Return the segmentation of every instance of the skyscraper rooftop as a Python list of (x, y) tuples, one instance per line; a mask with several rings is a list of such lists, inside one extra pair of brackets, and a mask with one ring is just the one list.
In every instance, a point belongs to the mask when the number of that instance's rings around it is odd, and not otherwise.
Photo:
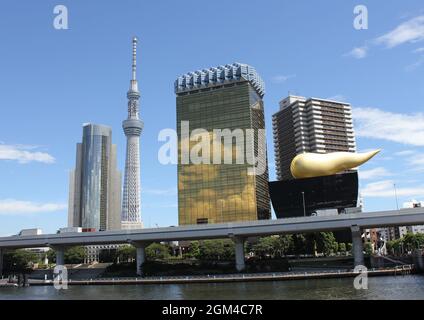
[(200, 89), (218, 86), (234, 82), (249, 81), (261, 97), (263, 97), (265, 93), (265, 87), (264, 82), (262, 79), (253, 67), (246, 64), (238, 63), (232, 63), (234, 64), (221, 65), (216, 67), (212, 67), (208, 69), (202, 69), (187, 73), (177, 78), (174, 84), (176, 94), (178, 94)]

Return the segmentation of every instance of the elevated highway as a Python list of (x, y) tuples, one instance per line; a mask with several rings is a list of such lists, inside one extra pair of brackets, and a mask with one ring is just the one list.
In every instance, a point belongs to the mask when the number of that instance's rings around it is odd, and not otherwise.
[(57, 264), (64, 264), (64, 252), (67, 247), (106, 244), (121, 244), (128, 243), (134, 245), (137, 249), (137, 268), (140, 273), (140, 267), (145, 260), (145, 247), (152, 242), (230, 238), (234, 240), (236, 253), (236, 265), (238, 270), (244, 270), (244, 242), (246, 238), (256, 236), (266, 236), (280, 234), (288, 234), (343, 230), (350, 229), (352, 233), (353, 254), (356, 265), (363, 265), (363, 251), (361, 235), (363, 229), (393, 226), (417, 225), (424, 224), (424, 208), (416, 208), (390, 211), (370, 212), (332, 216), (315, 216), (295, 218), (216, 224), (194, 225), (175, 227), (133, 230), (107, 231), (101, 232), (52, 234), (29, 236), (13, 236), (0, 238), (0, 273), (1, 275), (2, 257), (4, 250), (9, 249), (44, 247), (50, 247), (57, 251)]

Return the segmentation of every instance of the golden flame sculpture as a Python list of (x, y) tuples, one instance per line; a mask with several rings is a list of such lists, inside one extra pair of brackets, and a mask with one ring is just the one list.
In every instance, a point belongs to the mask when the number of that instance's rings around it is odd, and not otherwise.
[(297, 155), (292, 161), (290, 169), (293, 177), (297, 179), (302, 178), (307, 178), (332, 175), (340, 172), (360, 166), (375, 156), (381, 150), (370, 151), (372, 152), (361, 153), (337, 152), (324, 154), (316, 153), (305, 153)]

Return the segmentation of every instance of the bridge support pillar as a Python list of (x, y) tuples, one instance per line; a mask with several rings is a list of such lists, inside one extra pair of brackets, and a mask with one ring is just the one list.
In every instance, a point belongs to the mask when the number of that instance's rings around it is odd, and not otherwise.
[(364, 265), (364, 261), (363, 246), (361, 234), (362, 234), (361, 229), (359, 226), (353, 226), (351, 227), (352, 239), (352, 252), (354, 259), (354, 267), (361, 266), (359, 265), (363, 266)]
[(4, 276), (3, 275), (3, 258), (4, 250), (0, 248), (0, 277)]
[(54, 247), (53, 250), (55, 250), (56, 254), (56, 266), (63, 266), (65, 263), (64, 252), (65, 254), (65, 248), (63, 247)]
[(145, 250), (147, 246), (147, 244), (142, 242), (136, 242), (138, 243), (133, 243), (133, 244), (136, 249), (136, 261), (137, 271), (137, 275), (142, 276), (143, 274), (143, 264), (145, 263), (146, 259), (146, 254)]
[(245, 268), (245, 260), (244, 243), (244, 239), (240, 237), (236, 237), (233, 239), (235, 243), (235, 253), (236, 267), (237, 271), (243, 271)]

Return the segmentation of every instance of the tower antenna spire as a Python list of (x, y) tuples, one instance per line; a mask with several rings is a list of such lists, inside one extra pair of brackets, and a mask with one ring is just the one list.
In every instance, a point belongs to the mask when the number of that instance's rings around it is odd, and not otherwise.
[(137, 37), (133, 37), (132, 41), (133, 47), (132, 65), (132, 80), (136, 80), (136, 62), (137, 48), (137, 44), (138, 40)]

